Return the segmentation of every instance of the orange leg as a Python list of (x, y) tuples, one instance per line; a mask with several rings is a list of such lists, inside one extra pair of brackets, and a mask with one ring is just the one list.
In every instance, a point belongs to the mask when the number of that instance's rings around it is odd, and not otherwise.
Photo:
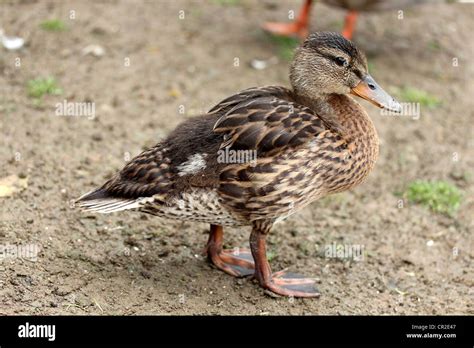
[(223, 226), (211, 225), (211, 228), (208, 242), (206, 248), (207, 255), (211, 262), (219, 269), (231, 275), (238, 277), (248, 276), (254, 274), (254, 263), (249, 249), (237, 248), (230, 250), (223, 250)]
[(276, 35), (287, 36), (297, 36), (304, 40), (308, 36), (309, 32), (308, 26), (309, 14), (312, 3), (312, 0), (305, 0), (305, 2), (297, 17), (293, 22), (287, 23), (283, 23), (269, 22), (265, 23), (262, 27), (264, 30)]
[(255, 225), (250, 238), (250, 245), (255, 264), (255, 277), (259, 282), (262, 287), (267, 289), (276, 294), (284, 296), (295, 297), (319, 297), (319, 293), (315, 286), (315, 280), (311, 278), (307, 278), (301, 275), (288, 272), (284, 270), (273, 274), (266, 256), (266, 235), (267, 231), (257, 228)]
[(346, 39), (351, 40), (355, 29), (356, 21), (358, 13), (352, 10), (347, 13), (347, 14), (345, 18), (345, 22), (344, 27), (342, 34)]

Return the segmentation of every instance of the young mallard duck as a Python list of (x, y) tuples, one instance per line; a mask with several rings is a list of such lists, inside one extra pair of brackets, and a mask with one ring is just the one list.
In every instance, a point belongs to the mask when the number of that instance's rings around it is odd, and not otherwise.
[[(291, 89), (274, 86), (247, 89), (222, 101), (205, 114), (188, 120), (179, 125), (165, 140), (134, 158), (118, 173), (99, 188), (77, 199), (78, 205), (90, 211), (105, 213), (131, 209), (163, 217), (209, 223), (211, 227), (207, 248), (208, 257), (216, 267), (236, 277), (254, 274), (261, 286), (279, 295), (306, 297), (319, 296), (312, 279), (283, 271), (272, 273), (266, 254), (266, 238), (273, 225), (314, 201), (329, 194), (346, 190), (360, 183), (372, 170), (378, 154), (378, 137), (372, 122), (362, 107), (347, 94), (352, 93), (382, 107), (397, 111), (401, 108), (368, 74), (366, 58), (352, 43), (336, 33), (316, 33), (311, 35), (296, 52), (290, 71)], [(251, 225), (250, 249), (223, 250), (223, 226), (242, 226)]]

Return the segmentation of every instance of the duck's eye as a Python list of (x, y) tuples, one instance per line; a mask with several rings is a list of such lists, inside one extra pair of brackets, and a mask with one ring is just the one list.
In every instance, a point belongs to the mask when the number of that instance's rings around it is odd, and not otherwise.
[(347, 67), (348, 65), (348, 64), (347, 60), (343, 57), (337, 57), (336, 56), (335, 61), (339, 66)]

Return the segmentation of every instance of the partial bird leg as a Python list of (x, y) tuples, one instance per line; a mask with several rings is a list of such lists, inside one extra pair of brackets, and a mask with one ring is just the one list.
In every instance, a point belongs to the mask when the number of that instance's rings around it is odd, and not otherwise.
[(219, 269), (231, 275), (238, 277), (242, 277), (254, 274), (254, 264), (250, 250), (241, 248), (236, 248), (229, 250), (223, 250), (223, 227), (218, 225), (211, 225), (209, 238), (207, 243), (206, 250), (209, 260)]
[(263, 24), (262, 28), (266, 31), (276, 35), (287, 36), (297, 36), (304, 40), (308, 36), (309, 32), (308, 26), (309, 14), (312, 3), (312, 0), (305, 0), (304, 4), (297, 17), (293, 22), (287, 23), (268, 22)]
[(356, 11), (352, 10), (347, 13), (347, 14), (345, 18), (345, 22), (344, 27), (342, 34), (346, 39), (350, 40), (352, 39), (356, 24), (356, 21), (358, 14)]
[(255, 264), (255, 277), (259, 282), (261, 286), (279, 295), (294, 297), (319, 297), (319, 292), (315, 287), (315, 279), (305, 277), (301, 275), (288, 272), (284, 270), (279, 272), (273, 273), (272, 272), (266, 256), (266, 236), (271, 227), (272, 223), (260, 223), (256, 222), (254, 225), (250, 238), (250, 245)]

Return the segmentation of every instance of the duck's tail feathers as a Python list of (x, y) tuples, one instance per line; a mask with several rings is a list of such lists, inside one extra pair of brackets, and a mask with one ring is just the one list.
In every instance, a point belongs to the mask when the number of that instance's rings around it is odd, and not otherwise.
[(110, 213), (118, 211), (140, 208), (143, 204), (144, 198), (123, 198), (110, 196), (105, 190), (99, 189), (87, 193), (78, 198), (75, 202), (75, 206), (80, 208), (86, 211), (100, 213)]

